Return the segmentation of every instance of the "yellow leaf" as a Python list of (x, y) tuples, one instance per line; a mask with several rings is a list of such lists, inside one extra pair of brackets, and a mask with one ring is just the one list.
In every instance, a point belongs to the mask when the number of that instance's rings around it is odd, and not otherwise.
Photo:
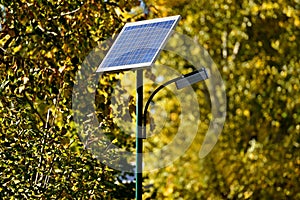
[(20, 50), (22, 47), (21, 43), (20, 45), (16, 46), (18, 47), (13, 48), (13, 52), (16, 53), (19, 51), (20, 51)]
[(46, 53), (45, 56), (45, 57), (50, 58), (54, 57), (53, 56), (51, 52), (50, 51)]
[(294, 25), (298, 27), (300, 26), (300, 20), (298, 16), (297, 16), (294, 21)]

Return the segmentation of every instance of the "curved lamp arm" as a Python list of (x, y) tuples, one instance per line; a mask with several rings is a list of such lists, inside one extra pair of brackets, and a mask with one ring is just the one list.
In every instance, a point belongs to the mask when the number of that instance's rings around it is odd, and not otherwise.
[(153, 91), (146, 103), (145, 106), (143, 114), (143, 131), (142, 138), (146, 138), (146, 117), (149, 105), (150, 105), (150, 103), (156, 94), (162, 89), (171, 84), (175, 82), (176, 84), (177, 89), (180, 89), (187, 86), (197, 82), (202, 81), (208, 79), (208, 75), (206, 69), (204, 68), (202, 68), (198, 71), (194, 71), (192, 72), (173, 79), (168, 81), (161, 85)]

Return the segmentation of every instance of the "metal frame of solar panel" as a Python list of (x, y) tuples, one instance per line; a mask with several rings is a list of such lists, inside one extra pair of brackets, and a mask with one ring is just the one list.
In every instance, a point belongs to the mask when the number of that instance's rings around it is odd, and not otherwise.
[(174, 16), (149, 20), (127, 23), (125, 25), (110, 49), (101, 63), (96, 72), (102, 72), (115, 71), (126, 70), (151, 66), (155, 61), (160, 51), (163, 47), (170, 36), (172, 31), (177, 24), (181, 16), (177, 15), (178, 16)]

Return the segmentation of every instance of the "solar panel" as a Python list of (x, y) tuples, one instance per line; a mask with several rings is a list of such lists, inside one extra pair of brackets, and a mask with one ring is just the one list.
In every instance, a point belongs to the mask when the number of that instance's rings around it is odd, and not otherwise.
[(172, 29), (176, 26), (181, 16), (177, 15), (178, 16), (167, 17), (128, 23), (126, 23), (115, 41), (98, 68), (97, 72), (113, 71), (126, 70), (136, 68), (147, 67), (152, 65), (155, 61), (160, 51), (163, 47), (171, 33)]

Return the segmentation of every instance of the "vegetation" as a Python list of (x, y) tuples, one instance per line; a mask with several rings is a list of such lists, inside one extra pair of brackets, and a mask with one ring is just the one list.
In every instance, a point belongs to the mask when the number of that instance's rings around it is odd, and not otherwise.
[(0, 199), (71, 199), (75, 197), (79, 199), (103, 199), (134, 198), (134, 185), (115, 184), (121, 173), (109, 168), (96, 159), (91, 153), (85, 150), (78, 137), (73, 120), (71, 111), (72, 93), (76, 73), (87, 54), (100, 42), (108, 38), (122, 27), (124, 23), (122, 18), (116, 13), (116, 8), (126, 10), (135, 5), (134, 1), (107, 2), (95, 1), (40, 1), (0, 1), (4, 8), (0, 16), (5, 17), (1, 20), (2, 28), (0, 35), (0, 60), (0, 95), (0, 169)]
[[(201, 109), (202, 124), (197, 138), (187, 153), (172, 165), (155, 173), (149, 173), (150, 178), (149, 182), (155, 185), (152, 195), (155, 194), (157, 199), (300, 199), (299, 181), (300, 147), (299, 89), (300, 65), (299, 61), (300, 7), (299, 1), (260, 1), (256, 0), (248, 1), (223, 0), (205, 1), (157, 1), (151, 1), (158, 6), (161, 16), (181, 14), (183, 18), (179, 26), (179, 31), (192, 37), (209, 52), (220, 71), (226, 86), (227, 102), (227, 116), (224, 128), (218, 143), (210, 154), (201, 161), (198, 156), (201, 142), (207, 128), (206, 120), (210, 118), (206, 110)], [(202, 107), (207, 107), (205, 102), (199, 102)], [(183, 63), (182, 67), (186, 67)]]
[[(9, 1), (1, 0), (0, 57), (0, 199), (134, 199), (134, 186), (131, 182), (126, 184), (119, 180), (124, 174), (101, 163), (91, 152), (86, 150), (78, 137), (72, 109), (72, 90), (76, 80), (76, 73), (81, 69), (83, 61), (94, 48), (120, 30), (125, 21), (181, 14), (182, 18), (177, 31), (191, 37), (207, 50), (218, 67), (226, 86), (227, 104), (227, 116), (223, 131), (216, 146), (210, 154), (203, 159), (199, 159), (199, 151), (211, 117), (211, 108), (206, 87), (202, 84), (193, 87), (199, 98), (200, 116), (201, 122), (197, 136), (188, 150), (171, 165), (146, 174), (144, 199), (300, 199), (300, 87), (299, 83), (300, 71), (299, 55), (300, 49), (300, 2), (296, 0), (280, 0), (276, 2), (269, 0), (238, 1), (234, 0), (181, 1), (177, 0), (151, 0), (145, 1), (147, 8), (138, 1), (98, 1), (94, 0), (80, 1), (43, 1)], [(170, 119), (166, 120), (164, 113), (150, 117), (152, 121), (159, 123), (151, 126), (152, 135), (158, 133), (161, 126), (165, 126), (160, 133), (145, 142), (145, 152), (159, 149), (165, 144), (169, 143), (176, 134), (181, 112), (177, 100), (168, 89), (159, 93), (153, 100), (168, 112)], [(112, 139), (117, 138), (117, 144), (128, 150), (135, 146), (130, 143), (135, 139), (128, 136), (124, 139), (124, 134), (116, 125), (112, 115), (108, 120), (102, 117), (111, 113), (108, 98), (114, 89), (119, 87), (116, 83), (122, 75), (102, 77), (102, 90), (97, 91), (97, 118), (105, 121), (105, 127), (110, 129)], [(174, 66), (183, 73), (191, 71), (192, 66), (181, 58), (171, 53), (163, 52), (158, 62), (167, 66)], [(129, 107), (119, 113), (129, 112), (134, 119), (134, 97), (130, 97)], [(153, 80), (155, 75), (147, 71), (146, 78)], [(147, 85), (146, 90), (151, 91)]]

